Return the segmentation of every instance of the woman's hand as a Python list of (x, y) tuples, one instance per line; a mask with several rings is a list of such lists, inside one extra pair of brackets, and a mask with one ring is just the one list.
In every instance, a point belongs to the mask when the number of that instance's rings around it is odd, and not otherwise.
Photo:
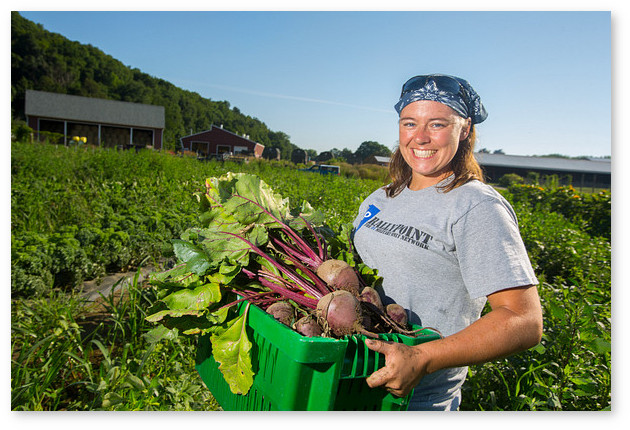
[(381, 386), (389, 392), (399, 397), (403, 397), (410, 393), (413, 388), (418, 384), (420, 380), (426, 373), (426, 357), (419, 345), (413, 347), (399, 343), (379, 340), (366, 339), (366, 345), (372, 350), (380, 353), (385, 356), (385, 366), (375, 372), (366, 379), (367, 384), (372, 388)]
[(503, 290), (488, 296), (488, 301), (492, 310), (469, 326), (459, 332), (441, 339), (413, 346), (390, 342), (368, 339), (365, 344), (371, 349), (385, 355), (385, 366), (372, 374), (366, 381), (370, 387), (382, 386), (390, 392), (401, 397), (409, 393), (425, 375), (446, 368), (467, 366), (499, 359), (535, 346), (540, 340), (542, 333), (542, 312), (536, 286), (525, 286)]

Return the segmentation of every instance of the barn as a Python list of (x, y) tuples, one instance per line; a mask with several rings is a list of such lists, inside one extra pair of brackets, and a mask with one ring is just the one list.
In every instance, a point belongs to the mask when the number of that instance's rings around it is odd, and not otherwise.
[(253, 141), (246, 135), (242, 136), (226, 130), (221, 126), (212, 125), (210, 129), (180, 138), (181, 150), (195, 152), (199, 157), (208, 158), (217, 157), (224, 154), (241, 155), (252, 156), (256, 158), (261, 158), (265, 147), (259, 143)]
[(71, 95), (31, 90), (25, 90), (25, 112), (28, 125), (42, 138), (49, 132), (63, 137), (63, 144), (71, 143), (74, 136), (85, 137), (87, 143), (104, 147), (147, 148), (161, 149), (165, 122), (164, 106), (150, 105)]

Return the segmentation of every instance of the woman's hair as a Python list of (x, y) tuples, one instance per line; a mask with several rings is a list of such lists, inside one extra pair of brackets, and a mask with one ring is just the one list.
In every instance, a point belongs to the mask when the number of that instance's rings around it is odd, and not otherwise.
[[(475, 125), (471, 125), (470, 132), (466, 139), (460, 141), (458, 149), (455, 155), (451, 161), (451, 169), (455, 178), (444, 185), (438, 187), (441, 191), (446, 192), (450, 191), (474, 179), (484, 182), (483, 173), (481, 168), (474, 156), (474, 146), (476, 138)], [(391, 179), (391, 183), (384, 187), (386, 192), (387, 197), (396, 197), (411, 181), (412, 175), (412, 171), (400, 152), (398, 147), (391, 158), (389, 166), (389, 174)]]

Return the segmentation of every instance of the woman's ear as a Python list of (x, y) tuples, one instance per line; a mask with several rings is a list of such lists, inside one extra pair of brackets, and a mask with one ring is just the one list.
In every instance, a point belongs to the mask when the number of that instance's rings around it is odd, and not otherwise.
[(465, 121), (465, 123), (462, 128), (460, 135), (460, 141), (461, 141), (465, 140), (468, 136), (470, 132), (471, 126), (471, 119), (469, 118), (468, 117)]

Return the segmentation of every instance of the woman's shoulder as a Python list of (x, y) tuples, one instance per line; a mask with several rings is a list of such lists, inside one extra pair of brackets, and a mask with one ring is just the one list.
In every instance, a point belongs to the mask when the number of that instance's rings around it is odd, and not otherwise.
[(468, 196), (472, 198), (487, 199), (494, 199), (503, 200), (504, 197), (491, 185), (487, 184), (476, 179), (471, 180), (473, 181), (469, 181), (460, 187), (454, 189), (453, 191), (459, 190), (462, 196)]
[(382, 200), (387, 198), (386, 189), (386, 187), (380, 187), (370, 193), (365, 199), (365, 201), (371, 200), (370, 201)]
[(472, 180), (450, 191), (452, 201), (455, 206), (464, 212), (466, 212), (478, 206), (492, 206), (503, 207), (512, 212), (511, 205), (494, 187), (478, 180)]
[(472, 180), (452, 190), (456, 194), (464, 198), (479, 199), (493, 199), (504, 200), (503, 196), (493, 187), (490, 185), (478, 180)]

